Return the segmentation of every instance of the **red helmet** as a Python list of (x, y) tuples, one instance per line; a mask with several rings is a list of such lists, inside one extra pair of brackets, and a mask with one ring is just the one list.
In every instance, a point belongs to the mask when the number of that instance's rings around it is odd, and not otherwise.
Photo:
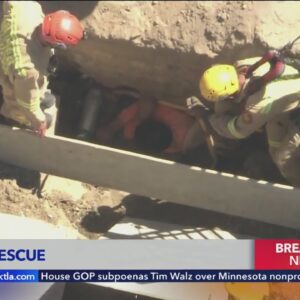
[(86, 38), (86, 34), (83, 29), (83, 28), (78, 19), (67, 11), (60, 10), (53, 13), (46, 15), (42, 24), (41, 29), (41, 37), (42, 41), (47, 43), (55, 47), (60, 47), (65, 48), (69, 45), (75, 45), (79, 43), (79, 41)]

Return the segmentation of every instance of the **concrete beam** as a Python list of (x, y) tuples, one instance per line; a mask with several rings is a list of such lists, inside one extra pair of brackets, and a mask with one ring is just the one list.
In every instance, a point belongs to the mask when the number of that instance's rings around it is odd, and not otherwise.
[(191, 206), (283, 226), (300, 229), (299, 209), (300, 205), (300, 190), (287, 186), (276, 185), (265, 182), (258, 182), (245, 178), (190, 166), (102, 146), (55, 136), (40, 138), (30, 132), (0, 125), (0, 160), (14, 165), (41, 171), (46, 173), (69, 178), (92, 184), (125, 191), (135, 194), (156, 198)]

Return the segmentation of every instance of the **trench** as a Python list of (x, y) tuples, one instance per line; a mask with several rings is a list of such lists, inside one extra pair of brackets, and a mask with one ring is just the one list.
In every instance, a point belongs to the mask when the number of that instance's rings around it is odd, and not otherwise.
[[(96, 128), (110, 121), (125, 107), (136, 100), (126, 94), (117, 97), (113, 96), (113, 90), (109, 87), (73, 68), (61, 68), (56, 76), (49, 76), (49, 87), (59, 99), (59, 106), (56, 130), (56, 135), (81, 140), (78, 136), (86, 100), (90, 91), (96, 89), (101, 91), (101, 97), (96, 99), (101, 103), (97, 116)], [(167, 202), (154, 201), (149, 198), (131, 195), (124, 198), (121, 203), (125, 206), (127, 217), (155, 220), (161, 222), (191, 226), (200, 226), (211, 228), (217, 226), (227, 230), (248, 236), (271, 237), (293, 237), (300, 232), (291, 229), (251, 220), (188, 206)], [(221, 171), (244, 175), (254, 178), (277, 182), (277, 178), (275, 178), (272, 164), (266, 166), (263, 173), (254, 168), (252, 177), (247, 174), (244, 166), (246, 161), (253, 153), (257, 153), (251, 159), (258, 158), (258, 166), (266, 165), (266, 156), (259, 157), (260, 153), (267, 154), (263, 134), (257, 134), (245, 140), (236, 148), (221, 159), (216, 169)], [(108, 207), (98, 207), (96, 211), (89, 211), (96, 202), (96, 198), (93, 202), (83, 209), (80, 205), (80, 219), (78, 213), (71, 213), (71, 219), (78, 229), (90, 238), (94, 238), (96, 234), (109, 230), (120, 218), (119, 211)], [(205, 144), (176, 160), (187, 165), (199, 166), (205, 168), (210, 168), (212, 161), (208, 149)], [(14, 178), (16, 172), (22, 181), (28, 180), (32, 172), (23, 172), (21, 168), (8, 169), (7, 173), (3, 168), (7, 168), (1, 165), (2, 178), (6, 179), (8, 172)], [(117, 139), (111, 147), (122, 149), (126, 149), (126, 145), (119, 144)], [(92, 134), (86, 141), (93, 143), (100, 144)], [(172, 160), (175, 158), (159, 154), (155, 156)], [(122, 85), (118, 82), (112, 82), (112, 86)], [(30, 216), (36, 216), (36, 211), (32, 211)], [(135, 152), (144, 153), (136, 148)], [(136, 86), (130, 86), (134, 91)]]
[[(98, 105), (94, 103), (94, 109), (100, 107), (94, 127), (100, 128), (107, 124), (117, 116), (119, 112), (134, 101), (127, 96), (114, 97), (112, 88), (123, 86), (139, 91), (144, 95), (180, 107), (184, 109), (184, 101), (188, 96), (199, 95), (197, 80), (202, 72), (210, 65), (216, 63), (231, 63), (235, 60), (262, 55), (264, 51), (264, 47), (259, 40), (254, 43), (240, 44), (230, 47), (224, 47), (222, 54), (212, 58), (205, 54), (196, 53), (195, 49), (182, 48), (179, 40), (172, 40), (174, 48), (164, 46), (155, 40), (144, 40), (138, 35), (133, 35), (126, 40), (116, 39), (111, 36), (104, 37), (94, 36), (92, 29), (88, 40), (74, 48), (67, 51), (58, 51), (59, 63), (59, 71), (56, 77), (50, 77), (50, 87), (60, 99), (60, 105), (57, 123), (56, 134), (66, 137), (77, 139), (80, 129), (80, 122), (83, 122), (85, 106), (89, 92), (94, 88), (99, 89), (101, 94)], [(217, 166), (213, 166), (213, 162), (206, 145), (202, 145), (183, 155), (167, 155), (163, 153), (156, 153), (151, 155), (205, 168), (213, 168), (217, 170), (260, 180), (278, 183), (286, 183), (269, 157), (264, 133), (256, 133), (250, 137), (232, 144), (230, 148), (219, 156)], [(57, 9), (67, 9), (82, 19), (92, 14), (97, 6), (98, 1), (87, 1), (83, 4), (74, 5), (66, 1), (54, 2), (46, 1), (41, 4), (45, 12)], [(130, 150), (137, 153), (150, 154), (136, 148), (128, 148), (128, 144), (117, 137), (108, 145), (115, 148)], [(103, 144), (95, 138), (95, 129), (88, 138), (88, 142)]]
[[(149, 90), (152, 84), (146, 81), (147, 77), (155, 71), (151, 65), (141, 76), (145, 79), (134, 82), (133, 78), (138, 78), (140, 74), (132, 72), (131, 79), (126, 80), (119, 74), (126, 74), (126, 70), (132, 69), (130, 61), (125, 55), (118, 77), (114, 73), (115, 68), (107, 63), (104, 77), (88, 75), (74, 64), (61, 64), (56, 75), (49, 76), (49, 87), (59, 100), (59, 105), (56, 128), (56, 135), (73, 139), (82, 139), (79, 135), (86, 105), (91, 91), (98, 91), (99, 95), (95, 99), (99, 109), (95, 117), (94, 129), (89, 136), (84, 138), (88, 142), (150, 155), (149, 153), (137, 148), (133, 148), (120, 139), (120, 132), (112, 142), (108, 144), (103, 143), (97, 140), (95, 135), (96, 129), (103, 127), (111, 121), (125, 108), (137, 100), (131, 93), (114, 94), (114, 88), (120, 86), (127, 90), (142, 92), (147, 96), (156, 96), (158, 101), (163, 100), (163, 104), (171, 105), (172, 108), (183, 107), (184, 95), (189, 96), (195, 92), (188, 76), (184, 81), (185, 87), (179, 87), (176, 81), (165, 79), (169, 82), (168, 89), (155, 89)], [(190, 226), (210, 228), (218, 227), (247, 236), (272, 237), (293, 237), (300, 233), (292, 229), (225, 214), (168, 202), (153, 201), (149, 198), (131, 195), (122, 199), (121, 203), (126, 209), (126, 216), (134, 218), (147, 219), (170, 223)], [(219, 158), (219, 162), (215, 169), (219, 171), (261, 180), (285, 183), (270, 159), (268, 155), (265, 137), (263, 133), (256, 133), (249, 138), (241, 141)], [(76, 227), (90, 238), (94, 238), (94, 234), (104, 233), (120, 220), (122, 213), (117, 206), (116, 210), (102, 204), (95, 209), (95, 205), (99, 199), (95, 199), (91, 201), (87, 199), (84, 205), (78, 204), (80, 213), (70, 211), (69, 205), (73, 207), (73, 203), (61, 204), (56, 210), (62, 209), (68, 212), (68, 217)], [(161, 153), (156, 153), (151, 155), (194, 166), (212, 169), (212, 159), (205, 143), (183, 155), (177, 156)], [(168, 64), (174, 63), (180, 57), (181, 70), (186, 70), (179, 75), (196, 76), (195, 58), (194, 54), (174, 53), (168, 56), (168, 52), (164, 52), (164, 58), (169, 56)], [(24, 172), (18, 167), (16, 172), (8, 171), (1, 177), (6, 178), (7, 173), (17, 173), (22, 182), (29, 179), (31, 172)], [(144, 53), (150, 60), (156, 50), (152, 49)], [(30, 217), (38, 214), (30, 208)], [(105, 44), (106, 52), (110, 51), (109, 44)], [(59, 199), (54, 201), (54, 206), (60, 203)], [(179, 89), (183, 94), (173, 92)], [(205, 60), (203, 68), (207, 66), (207, 60)], [(160, 61), (161, 68), (164, 68), (163, 62)], [(194, 70), (191, 75), (187, 70)], [(142, 51), (142, 49), (136, 49), (133, 51)], [(115, 42), (110, 45), (115, 47)], [(131, 46), (127, 46), (129, 52)], [(140, 55), (141, 61), (144, 56)], [(145, 85), (149, 91), (148, 95)], [(168, 76), (169, 72), (163, 75)], [(143, 67), (147, 67), (147, 62)]]
[[(216, 170), (220, 172), (226, 172), (259, 180), (264, 180), (269, 182), (286, 184), (286, 183), (269, 157), (265, 134), (262, 132), (255, 133), (249, 138), (228, 144), (228, 149), (223, 150), (219, 156), (217, 165), (213, 165), (213, 160), (205, 142), (185, 153), (165, 153), (164, 151), (154, 152), (127, 142), (122, 137), (124, 133), (122, 129), (116, 132), (113, 138), (108, 142), (103, 142), (97, 138), (97, 133), (99, 129), (104, 128), (111, 122), (125, 109), (135, 102), (139, 98), (134, 95), (140, 92), (136, 86), (123, 86), (122, 82), (111, 84), (117, 88), (113, 89), (102, 84), (78, 70), (66, 68), (59, 71), (55, 76), (51, 76), (49, 87), (56, 96), (60, 99), (59, 110), (57, 118), (56, 130), (56, 134), (61, 136), (130, 151), (166, 159), (185, 164)], [(177, 103), (173, 103), (169, 101), (161, 104), (168, 107), (173, 110), (178, 111), (183, 114), (187, 113)], [(122, 91), (116, 95), (114, 91), (118, 89), (119, 85)], [(92, 95), (96, 90), (96, 95)], [(87, 131), (82, 134), (82, 130)]]
[[(70, 52), (60, 53), (60, 64), (57, 74), (49, 78), (49, 87), (59, 99), (59, 107), (56, 130), (56, 135), (76, 139), (82, 139), (79, 135), (85, 109), (90, 92), (96, 89), (100, 95), (96, 97), (96, 107), (100, 108), (95, 117), (95, 125), (90, 135), (84, 139), (89, 142), (144, 154), (150, 153), (127, 144), (119, 136), (123, 134), (119, 131), (115, 139), (108, 144), (98, 141), (95, 135), (96, 130), (108, 124), (124, 109), (135, 101), (134, 97), (126, 94), (116, 97), (114, 93), (114, 88), (119, 86), (138, 91), (149, 97), (156, 97), (159, 101), (184, 108), (183, 103), (185, 98), (199, 93), (195, 78), (211, 64), (218, 61), (218, 56), (214, 61), (205, 55), (198, 55), (192, 51), (184, 52), (170, 49), (139, 47), (131, 41), (116, 40), (112, 39), (100, 40), (91, 37), (84, 46), (80, 45)], [(212, 167), (213, 162), (207, 146), (204, 144), (182, 155), (176, 156), (164, 153), (155, 153), (150, 155), (171, 160), (185, 164), (209, 169), (213, 168), (218, 171), (276, 183), (286, 183), (279, 173), (268, 155), (266, 139), (263, 133), (257, 133), (246, 139), (242, 140), (226, 151), (219, 158), (217, 166)], [(228, 216), (221, 220), (224, 215), (212, 212), (170, 203), (155, 206), (153, 201), (146, 203), (140, 199), (136, 199), (135, 204), (128, 209), (130, 216), (131, 210), (133, 218), (137, 214), (145, 218), (149, 217), (149, 209), (152, 213), (151, 217), (158, 215), (163, 217), (158, 221), (189, 224), (209, 226), (222, 225), (227, 228), (238, 227), (243, 231), (252, 235), (273, 236), (275, 231), (284, 232), (289, 236), (293, 232), (287, 229), (282, 231), (272, 226), (244, 222), (239, 218)], [(257, 55), (261, 49), (246, 46), (234, 50), (239, 53), (240, 58)], [(100, 232), (95, 221), (84, 227), (89, 227), (91, 232)], [(225, 53), (227, 63), (231, 61), (233, 53)], [(93, 10), (93, 0), (91, 4), (88, 9)]]
[[(96, 139), (97, 129), (109, 124), (121, 111), (137, 100), (132, 94), (125, 92), (115, 96), (113, 87), (121, 86), (125, 90), (139, 92), (138, 87), (133, 85), (123, 87), (122, 82), (112, 81), (107, 86), (73, 67), (61, 68), (55, 76), (50, 76), (49, 87), (56, 96), (60, 99), (59, 110), (57, 119), (56, 134), (64, 137), (86, 141), (97, 144), (125, 150), (171, 160), (188, 165), (211, 169), (213, 161), (206, 144), (201, 145), (185, 154), (176, 157), (163, 153), (150, 153), (127, 144), (120, 138), (122, 131), (115, 135), (115, 139), (109, 143), (104, 143)], [(168, 202), (162, 203), (141, 197), (132, 195), (123, 199), (122, 203), (126, 208), (126, 213), (128, 217), (147, 219), (178, 224), (187, 224), (192, 227), (201, 225), (212, 227), (216, 225), (247, 235), (265, 237), (298, 235), (300, 232), (283, 227), (209, 211)], [(268, 147), (266, 143), (266, 138), (263, 132), (257, 132), (247, 139), (241, 140), (219, 157), (215, 170), (248, 177), (253, 179), (286, 184), (268, 154)], [(91, 111), (96, 108), (98, 112), (94, 116), (95, 123), (89, 135), (79, 137), (90, 92), (96, 89), (99, 93), (94, 98), (94, 105), (90, 106)], [(93, 212), (83, 218), (82, 224), (88, 232), (99, 232), (98, 224), (102, 222), (97, 213)], [(173, 105), (179, 105), (171, 102), (162, 102), (176, 109)], [(99, 208), (100, 215), (106, 209)], [(108, 217), (113, 212), (108, 208)], [(108, 230), (112, 223), (105, 229)]]

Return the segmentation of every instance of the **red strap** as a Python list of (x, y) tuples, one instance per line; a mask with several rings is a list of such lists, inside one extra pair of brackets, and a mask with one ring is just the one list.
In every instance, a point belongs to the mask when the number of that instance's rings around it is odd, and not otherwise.
[(258, 62), (249, 67), (248, 72), (247, 70), (246, 78), (249, 78), (257, 68), (264, 64), (264, 63), (269, 62), (271, 66), (270, 65), (270, 70), (265, 74), (256, 80), (251, 84), (251, 80), (250, 83), (250, 87), (248, 91), (248, 96), (258, 91), (259, 90), (268, 83), (279, 77), (284, 71), (285, 67), (285, 63), (284, 62), (280, 57), (279, 53), (275, 50), (269, 50)]

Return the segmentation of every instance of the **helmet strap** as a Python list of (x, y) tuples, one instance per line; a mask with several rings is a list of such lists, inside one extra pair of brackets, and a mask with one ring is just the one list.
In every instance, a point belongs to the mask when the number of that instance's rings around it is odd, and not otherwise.
[(35, 33), (34, 33), (37, 37), (39, 41), (42, 45), (43, 46), (49, 46), (49, 45), (46, 41), (43, 35), (42, 30), (42, 25), (41, 25), (37, 27)]
[(53, 44), (53, 47), (56, 49), (66, 50), (67, 49), (67, 45), (65, 43), (55, 42), (57, 43)]

